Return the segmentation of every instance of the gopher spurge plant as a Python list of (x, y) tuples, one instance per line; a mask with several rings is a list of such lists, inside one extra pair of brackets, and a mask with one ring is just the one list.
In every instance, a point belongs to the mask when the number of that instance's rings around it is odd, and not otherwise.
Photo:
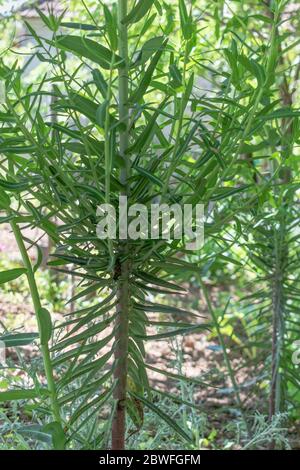
[[(299, 71), (294, 71), (294, 61), (297, 61), (296, 41), (286, 30), (293, 21), (293, 15), (285, 22), (289, 2), (283, 2), (276, 7), (272, 1), (268, 1), (262, 8), (262, 13), (266, 14), (267, 21), (263, 29), (268, 33), (271, 28), (270, 22), (277, 14), (277, 20), (273, 24), (273, 34), (286, 39), (282, 41), (277, 39), (274, 43), (273, 56), (273, 77), (270, 82), (269, 94), (277, 97), (281, 101), (282, 109), (269, 117), (269, 138), (264, 141), (266, 162), (259, 167), (255, 162), (261, 152), (254, 146), (248, 145), (246, 157), (253, 168), (253, 179), (259, 192), (263, 180), (268, 180), (272, 190), (261, 195), (256, 207), (256, 214), (247, 214), (244, 232), (246, 236), (244, 247), (249, 259), (249, 267), (254, 275), (253, 285), (257, 286), (252, 293), (248, 293), (242, 303), (246, 306), (245, 311), (249, 341), (243, 340), (243, 349), (253, 345), (253, 365), (259, 372), (260, 364), (264, 364), (263, 373), (268, 366), (270, 383), (268, 406), (269, 421), (275, 420), (275, 415), (289, 411), (294, 414), (299, 404), (299, 381), (296, 362), (292, 358), (299, 333), (297, 314), (299, 299), (298, 291), (299, 273), (295, 267), (298, 263), (299, 249), (299, 237), (296, 228), (299, 223), (299, 212), (297, 206), (298, 174), (296, 142), (299, 138), (299, 112), (292, 109), (297, 100), (296, 90)], [(246, 39), (249, 35), (250, 24), (240, 27)], [(245, 361), (246, 368), (250, 366), (251, 362), (248, 357)], [(274, 439), (270, 447), (277, 445)], [(251, 219), (251, 227), (247, 224)]]
[[(102, 203), (118, 205), (119, 196), (128, 197), (128, 205), (139, 203), (149, 207), (152, 201), (169, 204), (204, 204), (206, 213), (210, 203), (218, 203), (218, 210), (207, 221), (206, 236), (220, 244), (219, 235), (226, 222), (238, 222), (236, 215), (244, 203), (240, 196), (247, 191), (247, 203), (257, 197), (257, 189), (238, 176), (239, 160), (244, 144), (263, 126), (269, 111), (263, 99), (271, 81), (276, 45), (276, 26), (280, 4), (275, 2), (275, 14), (268, 44), (252, 58), (247, 57), (248, 50), (234, 41), (226, 51), (229, 66), (222, 71), (206, 65), (204, 53), (209, 57), (210, 43), (202, 36), (201, 12), (181, 0), (171, 13), (163, 2), (151, 0), (119, 0), (117, 4), (103, 3), (103, 15), (96, 19), (90, 11), (91, 24), (66, 23), (62, 17), (39, 15), (53, 34), (52, 40), (40, 38), (28, 23), (27, 27), (36, 43), (36, 57), (48, 66), (48, 72), (36, 83), (25, 86), (26, 65), (21, 69), (2, 64), (0, 72), (6, 86), (6, 100), (1, 113), (3, 143), (0, 149), (5, 158), (1, 163), (1, 208), (7, 212), (3, 221), (10, 221), (25, 267), (1, 274), (4, 283), (26, 272), (37, 319), (38, 328), (47, 386), (45, 391), (42, 377), (34, 389), (5, 392), (1, 399), (39, 399), (52, 405), (43, 427), (24, 430), (33, 438), (48, 437), (55, 448), (71, 447), (124, 449), (127, 435), (139, 430), (143, 423), (143, 408), (147, 407), (191, 444), (197, 446), (188, 430), (181, 429), (175, 421), (153, 403), (147, 370), (151, 369), (172, 379), (188, 380), (199, 386), (208, 386), (200, 379), (188, 379), (146, 364), (144, 343), (202, 330), (206, 328), (196, 314), (172, 305), (172, 295), (184, 295), (185, 289), (173, 281), (182, 272), (199, 273), (202, 256), (186, 257), (185, 240), (125, 239), (100, 239), (97, 235), (97, 206)], [(27, 227), (37, 227), (51, 238), (56, 248), (55, 257), (49, 264), (61, 272), (79, 279), (78, 292), (69, 300), (79, 306), (62, 324), (54, 324), (39, 295), (35, 274), (41, 263), (41, 255), (35, 267), (31, 265), (24, 243), (27, 239), (23, 231)], [(203, 94), (199, 80), (200, 73), (219, 87), (219, 95)], [(244, 95), (238, 85), (239, 77), (247, 73), (255, 84)], [(31, 341), (37, 336), (14, 335), (15, 345)], [(230, 204), (237, 193), (238, 197), (233, 210)], [(158, 329), (155, 334), (149, 334), (149, 327)]]

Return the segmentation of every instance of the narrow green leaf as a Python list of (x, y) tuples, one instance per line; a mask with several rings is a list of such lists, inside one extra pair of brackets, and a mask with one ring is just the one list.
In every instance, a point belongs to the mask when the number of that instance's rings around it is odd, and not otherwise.
[(16, 191), (16, 192), (25, 190), (29, 188), (42, 182), (42, 181), (40, 177), (33, 177), (29, 180), (31, 181), (12, 182), (5, 180), (0, 179), (0, 187), (1, 187), (9, 191)]
[(151, 8), (154, 3), (154, 0), (139, 0), (136, 5), (124, 19), (122, 22), (124, 24), (132, 24), (137, 22), (143, 18)]
[(129, 148), (127, 152), (128, 153), (142, 152), (143, 150), (147, 145), (150, 138), (153, 134), (155, 131), (155, 124), (158, 117), (161, 111), (166, 105), (167, 98), (160, 105), (157, 109), (152, 115), (146, 126), (142, 132), (137, 138), (135, 142)]
[(122, 65), (122, 59), (117, 54), (113, 54), (111, 50), (92, 40), (84, 37), (69, 35), (60, 35), (62, 36), (57, 36), (56, 40), (53, 44), (50, 40), (50, 43), (60, 49), (71, 52), (75, 54), (90, 60), (98, 64), (103, 68), (109, 70), (114, 59), (114, 66), (115, 68)]
[(181, 28), (182, 32), (185, 39), (190, 39), (192, 35), (193, 30), (192, 29), (192, 25), (191, 16), (188, 14), (185, 0), (179, 0), (179, 9)]
[(139, 400), (158, 416), (166, 423), (177, 433), (188, 442), (190, 443), (194, 442), (191, 435), (186, 433), (175, 421), (166, 414), (159, 408), (157, 407), (151, 402), (144, 397), (138, 395), (130, 391), (129, 393), (135, 398)]
[(202, 381), (202, 380), (191, 377), (188, 377), (180, 374), (176, 374), (168, 371), (151, 366), (147, 363), (146, 368), (165, 376), (174, 380), (181, 381), (183, 381), (189, 384), (201, 385), (202, 386), (208, 387), (217, 388), (210, 385), (206, 382)]
[(107, 110), (109, 103), (107, 100), (104, 100), (102, 104), (97, 108), (96, 115), (96, 121), (99, 126), (104, 129), (106, 116)]
[(164, 36), (158, 36), (160, 37), (155, 37), (145, 42), (141, 49), (138, 53), (136, 58), (131, 67), (135, 67), (140, 66), (144, 64), (149, 60), (152, 55), (163, 47), (164, 40), (165, 40)]
[(169, 399), (175, 403), (182, 404), (187, 406), (193, 409), (200, 410), (202, 409), (202, 405), (198, 405), (185, 400), (180, 397), (173, 394), (171, 394), (167, 392), (153, 388), (150, 389), (155, 393), (159, 394)]
[(163, 182), (156, 176), (145, 169), (141, 167), (137, 166), (135, 166), (135, 170), (140, 174), (144, 176), (150, 180), (151, 182), (160, 187), (164, 186), (163, 185)]
[(73, 29), (77, 29), (85, 31), (97, 31), (100, 29), (95, 25), (87, 24), (72, 22), (62, 22), (60, 26)]
[(7, 334), (0, 336), (0, 340), (3, 341), (6, 347), (15, 347), (24, 346), (30, 344), (36, 339), (39, 337), (39, 333), (21, 333), (17, 334)]
[(249, 59), (248, 57), (243, 54), (239, 54), (238, 57), (239, 62), (257, 79), (257, 83), (259, 86), (263, 86), (265, 79), (265, 75), (264, 70), (261, 65), (252, 59)]
[(16, 279), (27, 272), (26, 268), (16, 268), (14, 269), (0, 272), (0, 285), (11, 281)]
[(182, 75), (176, 64), (171, 64), (169, 68), (170, 75), (171, 79), (170, 85), (175, 88), (181, 87), (182, 85)]
[(146, 92), (151, 81), (153, 74), (155, 71), (158, 63), (160, 59), (165, 46), (167, 43), (167, 41), (165, 41), (159, 50), (156, 52), (142, 78), (137, 88), (130, 97), (129, 100), (131, 103), (135, 103), (140, 101), (142, 99)]
[(40, 308), (38, 312), (38, 317), (41, 331), (40, 332), (40, 341), (42, 345), (46, 345), (49, 341), (51, 337), (52, 333), (52, 323), (51, 316), (48, 310), (44, 308)]
[(134, 305), (136, 309), (141, 310), (147, 312), (153, 312), (170, 314), (175, 315), (183, 315), (181, 314), (187, 315), (199, 317), (200, 316), (196, 314), (189, 311), (172, 306), (161, 304), (152, 303), (152, 304), (149, 303), (146, 305), (135, 303)]
[(217, 194), (211, 197), (211, 200), (215, 201), (216, 200), (220, 200), (226, 198), (235, 194), (238, 193), (242, 192), (254, 185), (249, 184), (247, 185), (243, 185), (239, 187), (235, 188), (230, 188), (230, 187), (218, 189)]
[(300, 110), (298, 109), (284, 108), (275, 111), (272, 113), (264, 115), (260, 115), (256, 117), (263, 120), (269, 120), (283, 118), (291, 118), (300, 117)]
[(134, 337), (141, 339), (145, 341), (158, 340), (174, 337), (180, 335), (185, 335), (198, 332), (199, 331), (203, 331), (204, 329), (208, 329), (208, 325), (195, 325), (197, 326), (193, 326), (181, 328), (179, 327), (170, 331), (165, 332), (156, 334), (154, 335), (141, 335), (135, 334)]
[(17, 432), (23, 436), (38, 441), (48, 444), (50, 447), (52, 444), (52, 437), (50, 433), (45, 431), (41, 425), (27, 425), (29, 426), (25, 426), (18, 428)]
[(110, 10), (105, 4), (103, 4), (103, 8), (105, 20), (105, 26), (107, 34), (109, 38), (110, 47), (115, 52), (118, 48), (118, 36), (117, 32), (118, 30), (117, 21), (117, 17), (115, 5), (112, 5), (112, 13)]
[(107, 97), (107, 91), (108, 87), (107, 83), (104, 78), (102, 74), (99, 70), (95, 69), (92, 71), (92, 75), (95, 83), (103, 98), (106, 99)]
[(178, 285), (172, 283), (163, 279), (158, 276), (152, 275), (151, 273), (147, 273), (142, 271), (137, 271), (136, 276), (146, 282), (149, 283), (162, 287), (177, 291), (186, 292), (185, 288)]
[(10, 206), (10, 202), (11, 204), (10, 198), (1, 187), (0, 190), (0, 209), (8, 209)]
[(40, 390), (38, 391), (34, 389), (30, 389), (26, 390), (10, 390), (2, 392), (0, 392), (0, 402), (10, 401), (21, 400), (27, 400), (36, 398), (40, 398), (40, 396), (44, 394), (46, 396), (48, 392), (46, 389)]

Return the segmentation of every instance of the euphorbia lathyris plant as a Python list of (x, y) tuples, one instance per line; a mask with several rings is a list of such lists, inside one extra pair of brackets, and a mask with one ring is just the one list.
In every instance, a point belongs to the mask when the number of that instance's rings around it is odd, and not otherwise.
[[(217, 237), (224, 220), (234, 219), (223, 200), (250, 187), (237, 178), (235, 167), (244, 142), (251, 131), (262, 93), (257, 91), (247, 105), (239, 106), (230, 95), (231, 75), (209, 69), (216, 82), (225, 80), (224, 96), (212, 98), (199, 92), (198, 76), (201, 66), (197, 50), (200, 19), (192, 14), (192, 9), (180, 0), (174, 9), (176, 19), (169, 15), (165, 26), (157, 20), (168, 13), (165, 3), (153, 0), (119, 1), (114, 6), (104, 4), (102, 18), (91, 17), (92, 24), (66, 23), (62, 18), (46, 17), (40, 12), (41, 18), (53, 32), (52, 40), (41, 38), (27, 25), (37, 44), (37, 58), (49, 65), (49, 70), (38, 83), (22, 89), (22, 69), (2, 67), (1, 74), (6, 81), (6, 101), (1, 118), (7, 125), (3, 132), (8, 144), (0, 151), (8, 158), (1, 168), (7, 175), (0, 180), (2, 206), (6, 211), (20, 249), (26, 270), (15, 274), (27, 274), (36, 314), (47, 385), (23, 392), (22, 398), (45, 397), (50, 399), (52, 420), (39, 431), (51, 436), (53, 444), (60, 448), (69, 443), (85, 448), (108, 446), (110, 430), (112, 449), (125, 448), (126, 421), (130, 432), (138, 431), (143, 423), (143, 408), (148, 407), (186, 440), (193, 443), (193, 436), (154, 404), (147, 369), (175, 378), (174, 374), (146, 364), (144, 343), (148, 340), (159, 340), (204, 329), (196, 314), (172, 306), (172, 295), (183, 295), (185, 290), (173, 281), (184, 270), (199, 273), (201, 264), (198, 254), (191, 263), (186, 258), (185, 240), (129, 239), (100, 239), (97, 235), (97, 205), (104, 203), (117, 207), (120, 196), (127, 197), (128, 205), (138, 203), (150, 207), (151, 202), (181, 205), (203, 203), (206, 208), (211, 201), (223, 201), (213, 223), (208, 224), (207, 235)], [(25, 248), (22, 232), (24, 225), (38, 227), (52, 239), (56, 249), (52, 266), (79, 279), (78, 293), (71, 299), (78, 307), (63, 323), (54, 327), (49, 312), (43, 308), (34, 274), (39, 265), (32, 267)], [(265, 87), (267, 79), (259, 67), (253, 69)], [(239, 55), (234, 42), (227, 56), (232, 60)], [(267, 48), (265, 65), (267, 71), (270, 61)], [(147, 327), (157, 328), (157, 332), (150, 335)], [(51, 99), (51, 114), (46, 108)], [(89, 304), (81, 304), (88, 296)], [(13, 397), (14, 390), (5, 397)], [(193, 383), (202, 384), (200, 378)]]

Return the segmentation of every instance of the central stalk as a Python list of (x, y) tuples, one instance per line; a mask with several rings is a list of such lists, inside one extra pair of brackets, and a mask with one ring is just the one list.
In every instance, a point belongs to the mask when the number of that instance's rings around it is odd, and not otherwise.
[[(116, 383), (116, 387), (114, 392), (115, 406), (115, 411), (112, 424), (112, 450), (121, 450), (125, 448), (126, 416), (126, 402), (128, 359), (128, 338), (130, 303), (129, 268), (128, 254), (129, 249), (127, 240), (120, 241), (119, 251), (115, 268), (118, 285), (117, 319), (115, 325), (115, 363), (114, 378)], [(123, 186), (122, 195), (128, 197), (130, 192), (129, 182), (131, 164), (129, 158), (126, 154), (128, 148), (129, 140), (128, 130), (129, 126), (128, 91), (128, 74), (129, 70), (128, 61), (128, 36), (127, 25), (122, 23), (127, 14), (127, 0), (118, 0), (118, 29), (119, 55), (123, 59), (123, 63), (119, 70), (118, 84), (119, 86), (119, 119), (123, 126), (121, 127), (119, 145), (120, 156), (124, 159), (124, 166), (121, 171), (120, 176), (120, 181)]]

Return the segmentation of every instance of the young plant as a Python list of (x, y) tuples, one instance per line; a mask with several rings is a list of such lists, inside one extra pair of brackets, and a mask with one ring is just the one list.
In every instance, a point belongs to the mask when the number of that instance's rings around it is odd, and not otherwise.
[[(182, 210), (184, 204), (203, 204), (208, 221), (206, 235), (219, 244), (219, 235), (227, 223), (235, 219), (244, 203), (240, 195), (254, 186), (240, 176), (242, 148), (268, 114), (263, 99), (269, 88), (273, 65), (278, 15), (274, 17), (269, 43), (255, 65), (234, 41), (225, 53), (231, 70), (206, 67), (196, 39), (201, 35), (201, 17), (193, 16), (193, 9), (182, 0), (176, 5), (176, 18), (171, 18), (164, 2), (149, 0), (119, 0), (116, 5), (103, 4), (103, 15), (98, 19), (90, 12), (91, 23), (67, 23), (61, 18), (40, 16), (53, 33), (52, 40), (42, 38), (28, 25), (37, 46), (36, 56), (50, 68), (38, 83), (24, 87), (24, 69), (1, 67), (1, 75), (6, 84), (6, 101), (1, 114), (5, 143), (0, 149), (5, 158), (1, 163), (1, 201), (19, 244), (35, 308), (53, 418), (45, 429), (59, 446), (123, 449), (126, 443), (126, 433), (138, 432), (143, 423), (143, 408), (147, 407), (185, 439), (197, 446), (188, 430), (184, 430), (153, 402), (147, 371), (151, 369), (174, 379), (176, 375), (147, 364), (145, 342), (201, 331), (206, 327), (195, 313), (175, 306), (171, 296), (185, 295), (185, 289), (174, 282), (186, 272), (201, 274), (202, 260), (196, 249), (192, 254), (186, 248), (187, 238), (169, 239), (146, 236), (150, 220), (146, 219), (146, 229), (140, 214), (142, 204), (150, 214), (153, 201)], [(52, 326), (51, 316), (43, 309), (34, 277), (34, 270), (28, 261), (22, 231), (26, 226), (37, 227), (51, 238), (56, 248), (54, 260), (49, 265), (79, 280), (78, 291), (70, 300), (77, 308), (59, 325)], [(102, 204), (117, 206), (125, 197), (129, 207), (139, 203), (136, 213), (129, 215), (129, 228), (134, 226), (139, 233), (137, 238), (99, 236), (97, 207)], [(221, 91), (217, 96), (203, 95), (199, 90), (198, 76), (200, 72), (216, 83)], [(257, 84), (244, 95), (239, 86), (239, 80), (242, 73), (249, 74)], [(44, 110), (51, 97), (53, 120)], [(210, 44), (203, 34), (204, 48), (209, 55)], [(190, 381), (197, 385), (203, 385), (200, 377)], [(215, 212), (207, 211), (212, 202), (216, 204)], [(118, 213), (122, 233), (125, 221)], [(150, 334), (148, 327), (158, 328), (156, 334)], [(159, 228), (163, 213), (155, 221)], [(168, 19), (165, 23), (157, 21), (160, 16)], [(195, 224), (196, 216), (194, 212), (190, 220)], [(235, 194), (239, 198), (231, 208)], [(255, 190), (250, 195), (255, 201)]]

